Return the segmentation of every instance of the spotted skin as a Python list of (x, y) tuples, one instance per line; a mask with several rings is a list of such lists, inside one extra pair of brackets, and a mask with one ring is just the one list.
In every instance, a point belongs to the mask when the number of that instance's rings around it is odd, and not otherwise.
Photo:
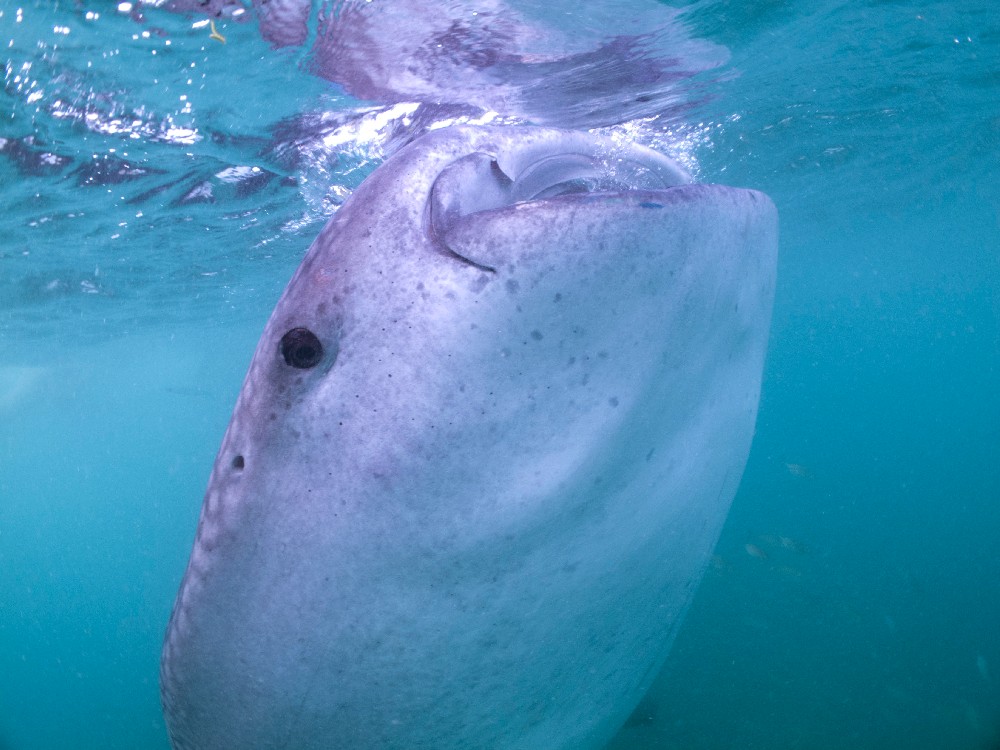
[[(363, 184), (317, 237), (263, 332), (209, 481), (195, 543), (167, 632), (162, 659), (162, 697), (174, 750), (271, 749), (599, 749), (628, 717), (657, 672), (710, 556), (745, 464), (755, 420), (774, 287), (777, 232), (774, 205), (758, 192), (691, 183), (682, 169), (652, 152), (579, 133), (540, 129), (452, 128), (427, 135), (393, 156)], [(304, 341), (310, 352), (288, 354)]]

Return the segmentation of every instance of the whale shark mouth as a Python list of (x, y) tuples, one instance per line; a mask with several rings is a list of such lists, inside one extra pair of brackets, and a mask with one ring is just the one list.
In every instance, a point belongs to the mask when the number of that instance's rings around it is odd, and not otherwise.
[(664, 190), (690, 183), (692, 178), (674, 162), (653, 151), (635, 146), (628, 147), (624, 154), (612, 155), (592, 147), (538, 155), (532, 148), (492, 152), (480, 151), (461, 157), (442, 170), (431, 187), (425, 219), (427, 232), (439, 250), (485, 271), (495, 271), (490, 265), (462, 255), (449, 240), (449, 234), (465, 218), (473, 214), (492, 211), (530, 202), (590, 194), (623, 194)]

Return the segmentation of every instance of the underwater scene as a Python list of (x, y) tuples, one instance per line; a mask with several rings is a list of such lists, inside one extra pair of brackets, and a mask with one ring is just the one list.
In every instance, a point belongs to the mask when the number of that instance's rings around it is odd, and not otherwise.
[[(540, 747), (621, 750), (1000, 749), (1000, 69), (1000, 13), (993, 2), (738, 2), (417, 0), (149, 0), (28, 0), (0, 3), (4, 83), (0, 100), (0, 750), (171, 749), (222, 746), (197, 736), (214, 707), (199, 703), (196, 719), (163, 719), (160, 652), (193, 545), (213, 545), (210, 530), (197, 532), (205, 489), (222, 469), (245, 469), (223, 441), (255, 350), (286, 286), (322, 229), (381, 166), (422, 137), (440, 138), (454, 126), (561, 129), (632, 155), (648, 148), (666, 157), (605, 182), (575, 148), (520, 180), (509, 180), (496, 159), (451, 173), (561, 205), (626, 188), (650, 191), (649, 174), (658, 170), (683, 182), (749, 188), (773, 200), (780, 225), (769, 334), (749, 459), (733, 460), (732, 504), (682, 559), (695, 570), (646, 672), (629, 678), (645, 695), (597, 702), (597, 679), (575, 678), (575, 688), (616, 718), (611, 729), (541, 741), (485, 731), (476, 742), (366, 738), (330, 744), (324, 722), (290, 714), (310, 740), (257, 740), (257, 747)], [(306, 347), (283, 355), (290, 368), (313, 367), (312, 333), (295, 327)], [(640, 321), (641, 337), (669, 350), (674, 333)], [(268, 605), (234, 593), (232, 606), (259, 620)], [(528, 676), (549, 657), (528, 650), (511, 669)], [(454, 227), (462, 191), (432, 207)], [(369, 190), (368, 203), (406, 201)], [(664, 207), (645, 198), (637, 215)], [(565, 668), (588, 673), (583, 657)], [(622, 602), (636, 594), (622, 579)], [(555, 521), (540, 538), (564, 532)], [(495, 269), (471, 259), (477, 274)]]

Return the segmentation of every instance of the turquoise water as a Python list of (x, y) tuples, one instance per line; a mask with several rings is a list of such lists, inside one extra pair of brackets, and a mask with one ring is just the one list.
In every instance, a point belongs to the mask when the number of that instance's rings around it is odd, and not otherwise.
[[(690, 104), (637, 134), (689, 161), (701, 180), (760, 188), (773, 197), (783, 221), (777, 296), (757, 434), (745, 476), (713, 559), (661, 677), (613, 748), (994, 748), (1000, 745), (1000, 406), (1000, 16), (990, 2), (777, 4), (709, 2), (693, 4), (683, 16), (691, 36), (729, 48), (725, 65), (692, 79)], [(162, 634), (191, 543), (204, 485), (260, 329), (306, 247), (325, 219), (393, 144), (377, 115), (336, 87), (303, 71), (300, 51), (272, 51), (251, 23), (220, 20), (224, 46), (197, 19), (146, 8), (142, 20), (105, 3), (36, 3), (0, 5), (5, 81), (0, 100), (0, 459), (0, 748), (167, 748), (159, 707), (157, 665)]]

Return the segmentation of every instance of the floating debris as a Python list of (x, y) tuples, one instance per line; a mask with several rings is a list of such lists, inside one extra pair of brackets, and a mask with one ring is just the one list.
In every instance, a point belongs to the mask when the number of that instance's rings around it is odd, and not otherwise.
[(210, 21), (210, 39), (216, 40), (223, 44), (226, 44), (226, 38), (220, 33), (217, 31), (214, 21)]
[(768, 554), (760, 547), (752, 543), (746, 543), (744, 548), (748, 555), (763, 560), (768, 559)]

